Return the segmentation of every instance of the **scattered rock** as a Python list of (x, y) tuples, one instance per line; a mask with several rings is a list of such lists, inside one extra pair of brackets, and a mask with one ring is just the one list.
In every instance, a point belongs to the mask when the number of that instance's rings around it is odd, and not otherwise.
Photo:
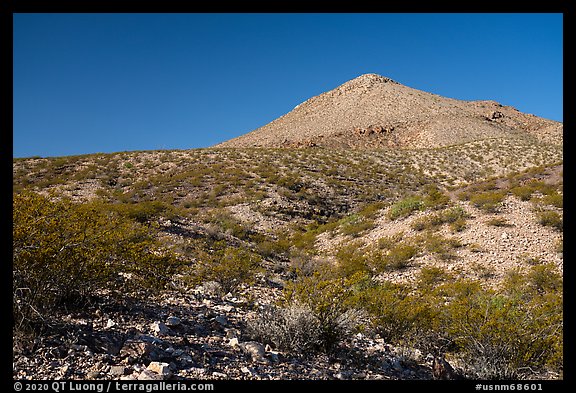
[(222, 315), (219, 315), (214, 318), (214, 319), (216, 322), (222, 326), (228, 326), (228, 321), (226, 317)]
[(116, 366), (111, 366), (109, 371), (107, 373), (113, 376), (121, 376), (125, 374), (126, 374), (126, 367), (121, 365), (114, 365)]
[(138, 375), (137, 380), (162, 380), (163, 378), (162, 376), (150, 370), (146, 370), (148, 369), (144, 370)]
[(170, 365), (168, 363), (160, 362), (152, 362), (148, 365), (147, 369), (165, 378), (169, 377), (173, 374), (172, 373), (170, 369)]
[(241, 349), (247, 354), (250, 355), (253, 362), (268, 363), (269, 361), (265, 356), (265, 347), (260, 343), (253, 341), (243, 343), (239, 344)]
[(151, 328), (156, 334), (163, 335), (167, 335), (170, 333), (170, 329), (164, 323), (157, 321), (156, 321), (151, 324)]
[(175, 316), (169, 316), (166, 320), (166, 321), (165, 325), (169, 327), (175, 327), (180, 325), (181, 323), (181, 319)]

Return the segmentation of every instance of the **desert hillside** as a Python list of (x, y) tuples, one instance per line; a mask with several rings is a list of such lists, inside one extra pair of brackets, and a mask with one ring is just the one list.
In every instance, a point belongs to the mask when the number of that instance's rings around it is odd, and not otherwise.
[[(562, 379), (563, 341), (563, 151), (562, 146), (528, 138), (509, 138), (504, 123), (480, 120), (503, 136), (432, 148), (349, 149), (345, 148), (246, 148), (127, 152), (13, 160), (13, 374), (16, 379), (174, 380), (245, 379), (510, 379)], [(384, 85), (403, 93), (409, 88), (369, 75), (363, 83)], [(472, 108), (478, 105), (437, 98), (444, 105)], [(328, 97), (312, 99), (303, 109), (339, 93), (331, 92)]]
[(562, 123), (523, 113), (512, 107), (486, 100), (476, 101), (465, 101), (443, 97), (408, 87), (388, 78), (374, 74), (365, 74), (345, 83), (334, 89), (309, 99), (295, 107), (292, 111), (257, 129), (239, 137), (220, 143), (215, 147), (310, 147), (319, 146), (337, 148), (365, 148), (398, 147), (409, 148), (446, 146), (493, 138), (526, 139), (555, 144), (563, 144), (563, 127)]

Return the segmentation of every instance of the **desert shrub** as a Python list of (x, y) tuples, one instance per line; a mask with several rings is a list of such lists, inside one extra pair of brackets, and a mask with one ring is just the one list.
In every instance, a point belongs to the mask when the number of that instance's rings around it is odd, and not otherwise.
[(355, 214), (344, 218), (346, 219), (341, 220), (340, 232), (345, 235), (353, 237), (358, 237), (361, 233), (374, 227), (374, 221), (365, 217)]
[(248, 321), (247, 326), (248, 334), (255, 339), (281, 350), (299, 353), (305, 353), (315, 351), (322, 347), (322, 331), (320, 326), (320, 322), (313, 314), (312, 310), (307, 306), (294, 302), (283, 307), (273, 306), (269, 306), (260, 311), (255, 319)]
[(558, 252), (559, 253), (563, 253), (563, 239), (559, 239), (555, 244), (554, 247), (554, 251)]
[(417, 231), (421, 231), (427, 229), (435, 229), (439, 227), (443, 224), (440, 215), (436, 214), (431, 214), (415, 219), (411, 224), (411, 228)]
[[(227, 211), (223, 209), (214, 209), (210, 214), (208, 218), (207, 218), (209, 222), (215, 225), (218, 231), (222, 233), (227, 235), (236, 237), (243, 240), (248, 240), (251, 233), (249, 229), (244, 226), (242, 222), (235, 218), (232, 214)], [(217, 233), (215, 237), (219, 237)]]
[(359, 244), (355, 243), (350, 243), (340, 247), (336, 253), (336, 257), (338, 264), (338, 272), (344, 277), (349, 277), (358, 272), (367, 273), (371, 272), (368, 259), (365, 251)]
[(169, 205), (161, 201), (142, 201), (137, 203), (126, 203), (109, 205), (108, 208), (116, 210), (117, 212), (130, 218), (140, 223), (145, 223), (150, 221), (163, 215), (168, 215), (168, 212), (172, 211), (172, 206)]
[(76, 204), (64, 199), (53, 201), (36, 193), (24, 192), (13, 196), (13, 311), (17, 326), (24, 326), (28, 322), (42, 320), (53, 312), (72, 306), (85, 304), (92, 296), (107, 290), (126, 292), (131, 289), (161, 288), (176, 270), (178, 263), (168, 251), (163, 251), (154, 240), (154, 234), (150, 228), (144, 227), (96, 204)]
[(486, 225), (498, 227), (512, 227), (513, 225), (509, 223), (506, 219), (498, 217), (487, 220), (485, 223)]
[(452, 222), (451, 222), (449, 226), (452, 232), (460, 232), (467, 228), (467, 224), (468, 226), (466, 219), (464, 218), (459, 218)]
[(541, 198), (541, 202), (546, 205), (550, 205), (559, 208), (563, 208), (563, 195), (556, 192), (554, 192)]
[(450, 197), (444, 193), (435, 185), (427, 185), (425, 188), (425, 195), (423, 199), (423, 204), (424, 202), (425, 207), (434, 209), (436, 210), (444, 208), (450, 203)]
[(488, 191), (490, 192), (485, 192), (473, 194), (470, 199), (474, 206), (487, 213), (494, 213), (498, 212), (498, 210), (505, 196), (505, 194), (499, 191)]
[(321, 351), (330, 352), (344, 339), (353, 332), (359, 322), (359, 315), (350, 301), (353, 294), (352, 287), (365, 277), (360, 274), (356, 274), (351, 277), (345, 278), (336, 276), (327, 269), (321, 269), (308, 276), (301, 276), (295, 281), (288, 284), (285, 289), (285, 305), (301, 307), (305, 307), (316, 322), (319, 331), (310, 344), (314, 348)]
[(562, 298), (557, 286), (545, 286), (547, 292), (529, 292), (532, 279), (515, 272), (500, 292), (481, 288), (475, 283), (458, 282), (447, 285), (447, 293), (450, 299), (443, 311), (443, 322), (444, 328), (456, 346), (456, 353), (464, 362), (466, 371), (471, 377), (485, 379), (516, 379), (535, 369), (554, 364), (558, 368), (558, 360), (562, 357), (559, 349), (562, 345)]
[(451, 279), (452, 275), (444, 269), (434, 266), (429, 267), (423, 267), (420, 271), (417, 278), (419, 288), (433, 288)]
[(427, 229), (435, 229), (446, 223), (454, 224), (453, 227), (458, 228), (465, 226), (465, 221), (469, 216), (460, 205), (437, 213), (418, 218), (412, 223), (411, 227), (417, 231), (421, 231)]
[(532, 266), (526, 277), (526, 285), (533, 291), (539, 294), (558, 292), (562, 292), (563, 284), (562, 276), (551, 263), (539, 263)]
[(411, 196), (403, 199), (393, 204), (388, 210), (387, 217), (392, 220), (395, 220), (399, 218), (406, 217), (410, 215), (414, 212), (420, 210), (424, 207), (424, 203), (420, 197), (415, 196)]
[(377, 244), (379, 249), (389, 249), (403, 240), (404, 234), (403, 232), (398, 232), (391, 236), (387, 236), (379, 238)]
[(523, 201), (527, 201), (531, 199), (533, 192), (534, 194), (534, 189), (529, 186), (524, 185), (520, 186), (517, 186), (510, 189), (510, 192), (521, 200)]
[(544, 210), (538, 211), (536, 213), (538, 223), (544, 226), (551, 227), (562, 232), (563, 228), (563, 220), (562, 216), (558, 213), (554, 211), (548, 210)]
[(378, 202), (373, 202), (366, 205), (360, 210), (358, 214), (368, 219), (375, 219), (383, 208), (385, 207), (385, 203), (381, 201), (376, 201)]
[(410, 261), (419, 253), (419, 248), (415, 245), (406, 242), (402, 242), (393, 246), (386, 252), (373, 252), (370, 259), (371, 259), (370, 263), (372, 264), (377, 272), (397, 270), (402, 269), (408, 266)]
[(218, 241), (213, 244), (214, 250), (210, 252), (202, 250), (198, 250), (197, 258), (196, 264), (192, 266), (189, 272), (189, 279), (192, 284), (198, 285), (208, 281), (214, 281), (218, 283), (225, 293), (230, 292), (235, 292), (238, 287), (244, 283), (249, 284), (254, 282), (256, 275), (261, 269), (261, 257), (257, 254), (241, 248), (227, 246), (223, 241)]
[(457, 257), (453, 250), (462, 246), (461, 242), (456, 237), (448, 238), (438, 234), (428, 232), (418, 236), (414, 239), (418, 245), (419, 244), (427, 251), (433, 254), (443, 260), (448, 260)]
[(287, 254), (291, 245), (287, 239), (267, 240), (267, 239), (260, 242), (256, 244), (256, 250), (262, 257), (267, 258), (271, 258)]
[(437, 313), (429, 302), (405, 285), (385, 281), (381, 283), (374, 283), (365, 286), (362, 291), (355, 293), (354, 299), (355, 304), (367, 312), (371, 320), (372, 328), (377, 332), (388, 342), (400, 344), (414, 344), (429, 336), (429, 332), (433, 331)]

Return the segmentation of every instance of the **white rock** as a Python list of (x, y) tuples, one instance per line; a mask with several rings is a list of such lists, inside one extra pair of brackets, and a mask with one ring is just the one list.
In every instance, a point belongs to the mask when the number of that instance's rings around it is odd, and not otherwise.
[(250, 341), (240, 345), (244, 352), (250, 355), (253, 361), (258, 362), (263, 362), (268, 363), (269, 361), (265, 357), (265, 347), (260, 343), (254, 341)]
[(150, 370), (144, 370), (138, 375), (137, 379), (140, 380), (162, 380), (163, 378), (162, 376)]
[(239, 345), (239, 341), (238, 338), (235, 337), (230, 339), (228, 344), (232, 347), (237, 347)]
[(171, 376), (172, 372), (171, 371), (168, 363), (160, 362), (152, 362), (148, 365), (147, 369), (163, 377), (167, 377)]
[(113, 327), (117, 325), (113, 320), (109, 319), (108, 320), (105, 328), (108, 329)]

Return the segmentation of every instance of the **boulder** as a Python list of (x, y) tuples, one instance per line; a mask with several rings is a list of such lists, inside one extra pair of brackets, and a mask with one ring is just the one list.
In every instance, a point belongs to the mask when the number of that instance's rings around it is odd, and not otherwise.
[(260, 343), (253, 341), (243, 343), (239, 344), (244, 353), (250, 355), (253, 362), (269, 363), (269, 362), (265, 355), (265, 346)]

